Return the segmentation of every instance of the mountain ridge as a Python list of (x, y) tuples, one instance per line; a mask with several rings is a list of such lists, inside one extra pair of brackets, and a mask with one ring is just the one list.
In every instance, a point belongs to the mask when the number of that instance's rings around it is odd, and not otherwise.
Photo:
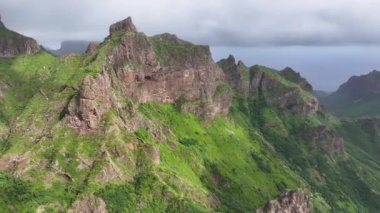
[(0, 17), (0, 57), (14, 57), (19, 55), (28, 54), (32, 54), (37, 52), (41, 49), (37, 43), (34, 39), (27, 37), (15, 32), (7, 29), (3, 22), (2, 23), (1, 16)]
[(56, 57), (43, 51), (30, 55), (22, 55), (15, 58), (0, 59), (0, 87), (3, 94), (0, 103), (0, 189), (7, 197), (0, 196), (0, 206), (6, 212), (40, 211), (77, 212), (95, 211), (112, 212), (264, 212), (292, 210), (300, 212), (332, 212), (343, 211), (370, 212), (379, 208), (380, 175), (377, 169), (379, 165), (370, 149), (359, 149), (361, 143), (370, 145), (371, 141), (357, 141), (355, 136), (358, 131), (365, 140), (377, 137), (376, 125), (371, 122), (359, 126), (371, 126), (373, 131), (358, 130), (357, 123), (344, 123), (324, 110), (310, 90), (307, 81), (294, 71), (284, 77), (283, 72), (259, 65), (248, 67), (231, 56), (216, 63), (212, 59), (209, 47), (184, 41), (174, 35), (166, 34), (149, 37), (137, 30), (130, 17), (110, 26), (110, 34), (100, 45), (90, 45), (85, 54)]
[(356, 118), (358, 117), (373, 116), (380, 116), (380, 114), (377, 109), (380, 107), (380, 72), (375, 70), (370, 73), (358, 76), (353, 76), (348, 79), (347, 82), (343, 83), (336, 92), (320, 98), (320, 99), (327, 108), (339, 116), (344, 116)]

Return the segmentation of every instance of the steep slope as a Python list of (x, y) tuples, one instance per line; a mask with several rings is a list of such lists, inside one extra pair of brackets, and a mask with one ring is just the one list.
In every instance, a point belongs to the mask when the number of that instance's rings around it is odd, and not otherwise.
[(378, 161), (372, 161), (370, 166), (363, 166), (373, 158), (364, 148), (362, 154), (354, 155), (356, 139), (350, 136), (349, 127), (321, 109), (317, 100), (304, 86), (306, 82), (283, 77), (281, 72), (261, 66), (246, 67), (242, 62), (236, 63), (233, 57), (214, 64), (208, 47), (189, 43), (169, 34), (147, 37), (133, 25), (131, 17), (110, 26), (110, 35), (100, 45), (90, 45), (86, 54), (55, 57), (43, 51), (35, 54), (0, 59), (0, 116), (0, 206), (3, 212), (52, 212), (256, 212), (283, 211), (287, 210), (325, 212), (373, 212), (379, 208)]
[[(167, 34), (150, 38), (131, 29), (131, 22), (128, 18), (124, 27), (111, 30), (111, 35), (91, 53), (85, 55), (56, 58), (46, 53), (20, 57), (16, 59), (1, 59), (3, 80), (8, 80), (10, 87), (5, 90), (2, 105), (4, 133), (0, 163), (2, 188), (8, 197), (1, 197), (0, 203), (5, 211), (19, 211), (35, 209), (43, 210), (56, 209), (79, 211), (90, 209), (103, 209), (105, 203), (109, 212), (129, 211), (172, 210), (177, 212), (222, 210), (253, 211), (278, 194), (285, 187), (296, 188), (305, 186), (301, 178), (279, 161), (273, 161), (274, 153), (267, 148), (268, 144), (258, 132), (248, 131), (242, 126), (219, 116), (228, 113), (230, 94), (229, 86), (225, 84), (222, 70), (212, 62), (208, 47), (194, 45)], [(18, 73), (35, 80), (32, 90), (14, 80), (21, 80), (10, 76)], [(46, 70), (37, 68), (46, 66)], [(177, 56), (174, 61), (171, 56)], [(37, 59), (44, 63), (40, 65)], [(19, 187), (13, 187), (15, 182)]]
[(339, 116), (348, 117), (354, 117), (354, 118), (366, 116), (379, 116), (380, 114), (378, 109), (380, 106), (380, 71), (373, 71), (365, 75), (351, 77), (346, 83), (342, 84), (336, 92), (326, 97), (321, 98), (321, 100), (326, 107), (333, 112)]
[[(281, 77), (281, 72), (257, 65), (250, 68), (249, 87), (252, 92), (246, 98), (236, 95), (231, 113), (236, 119), (240, 119), (240, 116), (234, 116), (236, 112), (243, 113), (245, 118), (249, 118), (251, 124), (261, 132), (266, 140), (274, 146), (276, 152), (284, 157), (283, 161), (288, 162), (293, 171), (297, 171), (308, 183), (313, 192), (320, 192), (328, 204), (318, 198), (312, 199), (321, 201), (313, 207), (315, 211), (325, 212), (329, 211), (337, 212), (341, 211), (356, 212), (370, 212), (378, 208), (380, 199), (377, 187), (378, 183), (377, 176), (378, 161), (372, 161), (372, 167), (364, 167), (360, 160), (365, 160), (365, 157), (356, 155), (355, 148), (350, 147), (352, 143), (362, 144), (360, 138), (351, 137), (349, 128), (318, 106), (318, 102), (314, 96), (292, 80), (292, 83)], [(230, 66), (222, 68), (229, 74)], [(346, 151), (346, 143), (349, 147)], [(363, 176), (363, 172), (368, 175)], [(343, 178), (341, 174), (345, 174)]]
[(37, 43), (34, 39), (27, 37), (7, 29), (6, 27), (1, 20), (1, 15), (0, 17), (0, 58), (9, 57), (14, 57), (18, 55), (28, 54), (32, 54), (37, 52), (40, 49)]

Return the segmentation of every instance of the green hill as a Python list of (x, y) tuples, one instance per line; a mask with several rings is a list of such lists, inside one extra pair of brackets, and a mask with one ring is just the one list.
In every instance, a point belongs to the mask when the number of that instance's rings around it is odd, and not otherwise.
[[(3, 212), (95, 212), (255, 212), (268, 212), (268, 209), (323, 212), (376, 212), (380, 205), (380, 162), (374, 150), (379, 131), (374, 123), (342, 121), (323, 110), (311, 92), (302, 88), (310, 88), (305, 80), (288, 68), (287, 74), (262, 66), (247, 67), (231, 58), (214, 64), (208, 46), (195, 45), (168, 34), (149, 37), (138, 31), (129, 18), (110, 26), (110, 35), (99, 46), (93, 46), (87, 54), (56, 57), (42, 51), (34, 54), (0, 59), (0, 206)], [(295, 198), (294, 204), (286, 203), (283, 198)], [(297, 80), (289, 81), (283, 76), (296, 76)], [(278, 198), (277, 204), (267, 202)]]

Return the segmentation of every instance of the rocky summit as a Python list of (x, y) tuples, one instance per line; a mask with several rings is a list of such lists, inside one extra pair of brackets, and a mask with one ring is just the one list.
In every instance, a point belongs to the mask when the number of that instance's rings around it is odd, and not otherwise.
[(14, 57), (20, 55), (28, 54), (32, 54), (38, 52), (40, 48), (36, 41), (33, 39), (22, 35), (7, 29), (5, 25), (3, 23), (0, 15), (0, 56), (1, 58), (8, 57)]
[[(137, 31), (130, 18), (128, 18), (110, 26), (111, 33), (102, 46), (108, 45), (113, 40), (118, 40), (117, 44), (108, 50), (106, 58), (110, 63), (102, 65), (102, 73), (96, 77), (90, 76), (85, 78), (76, 97), (71, 102), (68, 109), (69, 116), (67, 118), (69, 124), (83, 132), (96, 128), (107, 111), (112, 108), (116, 110), (123, 110), (123, 104), (118, 102), (119, 97), (127, 97), (139, 104), (149, 102), (177, 104), (180, 109), (185, 112), (192, 112), (207, 119), (211, 119), (219, 114), (227, 114), (230, 103), (230, 97), (227, 93), (214, 95), (225, 85), (223, 72), (212, 60), (209, 47), (196, 45), (182, 41), (175, 36), (166, 34), (155, 36), (150, 38)], [(93, 57), (97, 57), (96, 51)]]
[[(378, 154), (379, 122), (377, 118), (365, 118), (358, 120), (341, 119), (333, 115), (322, 106), (313, 94), (312, 86), (298, 73), (290, 68), (278, 71), (261, 65), (248, 66), (231, 55), (215, 64), (209, 46), (193, 44), (169, 33), (149, 36), (137, 30), (130, 17), (110, 26), (108, 36), (100, 44), (90, 43), (86, 52), (58, 57), (42, 49), (38, 51), (15, 52), (15, 44), (0, 47), (15, 54), (0, 57), (0, 212), (261, 212), (376, 212), (380, 207), (380, 166)], [(0, 35), (0, 41), (14, 39), (8, 32)]]

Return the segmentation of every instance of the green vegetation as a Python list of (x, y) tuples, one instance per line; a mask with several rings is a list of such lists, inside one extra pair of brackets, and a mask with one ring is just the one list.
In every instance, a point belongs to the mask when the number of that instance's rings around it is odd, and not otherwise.
[[(37, 54), (9, 59), (0, 59), (0, 90), (2, 94), (0, 105), (0, 209), (5, 212), (35, 212), (37, 208), (68, 210), (76, 200), (92, 194), (104, 200), (110, 212), (253, 212), (285, 190), (303, 188), (309, 190), (314, 212), (376, 212), (380, 207), (380, 160), (378, 154), (380, 146), (377, 141), (380, 136), (379, 131), (371, 123), (348, 120), (342, 121), (323, 111), (304, 115), (281, 111), (270, 104), (269, 99), (290, 89), (296, 89), (301, 100), (308, 100), (314, 96), (280, 76), (275, 70), (263, 67), (255, 67), (278, 83), (270, 92), (260, 87), (246, 98), (233, 92), (229, 85), (223, 83), (217, 87), (214, 97), (220, 97), (227, 93), (234, 95), (229, 115), (218, 116), (212, 120), (203, 120), (193, 114), (180, 111), (181, 105), (187, 102), (183, 97), (176, 104), (137, 103), (112, 91), (122, 106), (109, 109), (103, 117), (98, 131), (81, 134), (69, 127), (65, 121), (70, 104), (74, 102), (82, 81), (87, 75), (96, 76), (109, 65), (108, 53), (130, 34), (125, 35), (116, 33), (106, 39), (96, 53), (58, 58), (42, 51)], [(192, 45), (168, 34), (148, 39), (163, 63), (182, 63), (191, 56), (209, 60), (203, 53), (206, 47)], [(317, 143), (313, 145), (307, 133), (319, 126), (324, 126), (340, 133), (345, 141), (345, 149), (335, 153), (324, 152)], [(241, 70), (245, 79), (251, 78), (251, 70)], [(132, 62), (121, 66), (139, 66)]]
[(150, 38), (153, 45), (154, 51), (159, 58), (161, 63), (168, 65), (180, 65), (194, 63), (186, 60), (190, 58), (199, 58), (201, 62), (205, 63), (209, 62), (210, 58), (206, 53), (208, 52), (208, 46), (194, 45), (188, 42), (178, 39), (175, 35), (167, 34), (160, 35), (154, 36)]

